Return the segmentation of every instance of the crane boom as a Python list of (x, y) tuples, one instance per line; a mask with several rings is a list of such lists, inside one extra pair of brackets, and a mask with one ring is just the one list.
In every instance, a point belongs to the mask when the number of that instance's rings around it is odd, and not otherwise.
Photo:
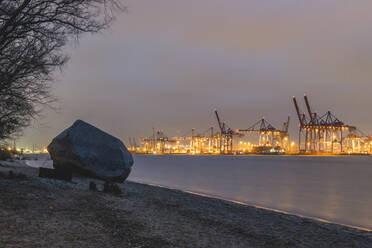
[(303, 123), (299, 109), (295, 96), (293, 96), (293, 100), (296, 110), (300, 124), (301, 127), (303, 127)]
[(312, 112), (311, 111), (310, 105), (306, 94), (304, 94), (304, 98), (307, 108), (308, 112), (310, 116), (311, 122), (313, 124), (315, 124)]
[(286, 121), (284, 124), (283, 131), (286, 133), (288, 133), (289, 126), (290, 120), (290, 115), (288, 115), (287, 123)]
[(221, 123), (217, 110), (216, 109), (214, 110), (219, 126), (222, 134), (223, 132), (224, 134), (224, 130), (222, 129), (224, 129), (224, 125)]

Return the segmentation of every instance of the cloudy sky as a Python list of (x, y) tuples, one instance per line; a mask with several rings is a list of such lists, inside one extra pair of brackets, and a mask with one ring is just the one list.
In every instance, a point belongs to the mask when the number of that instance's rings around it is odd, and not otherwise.
[(275, 126), (280, 127), (288, 114), (292, 115), (291, 129), (294, 135), (298, 123), (291, 100), (292, 95), (299, 97), (304, 112), (302, 97), (305, 91), (309, 96), (313, 109), (321, 113), (330, 109), (347, 124), (355, 125), (367, 133), (372, 132), (371, 96), (372, 90), (372, 0), (316, 0), (310, 1), (288, 0), (141, 0), (127, 0), (128, 12), (121, 14), (111, 28), (102, 34), (84, 37), (78, 45), (66, 49), (72, 59), (62, 73), (57, 74), (53, 92), (59, 99), (59, 112), (46, 110), (42, 119), (26, 130), (23, 138), (18, 142), (24, 146), (37, 145), (47, 145), (53, 137), (77, 119), (85, 120), (125, 140), (129, 137), (143, 137), (151, 134), (152, 127), (163, 130), (170, 136), (187, 133), (192, 128), (202, 131), (215, 124), (213, 109), (217, 108), (233, 129), (248, 127), (263, 116)]

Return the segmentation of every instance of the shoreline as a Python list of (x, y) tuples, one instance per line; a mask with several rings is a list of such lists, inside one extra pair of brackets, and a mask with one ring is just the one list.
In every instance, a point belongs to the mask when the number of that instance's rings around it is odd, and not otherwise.
[(174, 188), (159, 184), (149, 183), (142, 181), (138, 181), (126, 180), (132, 183), (136, 183), (156, 187), (165, 188), (171, 190), (175, 190), (190, 194), (199, 196), (207, 198), (219, 200), (228, 202), (244, 206), (253, 207), (255, 208), (273, 212), (294, 216), (301, 218), (308, 219), (324, 223), (337, 225), (345, 227), (354, 229), (360, 231), (370, 232), (372, 235), (372, 229), (365, 227), (354, 225), (342, 223), (330, 220), (324, 218), (306, 215), (304, 214), (296, 213), (284, 210), (272, 208), (240, 201), (221, 197), (207, 194), (207, 193), (191, 191), (189, 190), (185, 190)]
[(331, 223), (326, 223), (293, 215), (219, 199), (204, 196), (196, 193), (128, 181), (119, 185), (123, 193), (119, 196), (100, 192), (93, 192), (88, 190), (89, 181), (95, 181), (101, 190), (103, 182), (75, 176), (72, 183), (50, 179), (38, 178), (36, 169), (29, 167), (13, 167), (9, 166), (0, 166), (0, 171), (3, 175), (10, 171), (26, 174), (26, 178), (16, 179), (0, 178), (0, 206), (0, 243), (7, 247), (23, 247), (27, 246), (38, 247), (122, 247), (126, 245), (130, 247), (322, 247), (370, 247), (372, 243), (372, 233)]

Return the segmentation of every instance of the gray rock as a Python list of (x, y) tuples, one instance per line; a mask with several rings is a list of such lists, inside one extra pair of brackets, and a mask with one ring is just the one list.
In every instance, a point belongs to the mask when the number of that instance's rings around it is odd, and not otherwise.
[(76, 120), (73, 125), (65, 130), (52, 140), (47, 149), (53, 161), (53, 166), (56, 170), (67, 171), (105, 180), (117, 182), (123, 182), (129, 175), (133, 162), (133, 158), (131, 154), (120, 140), (93, 126), (81, 120)]

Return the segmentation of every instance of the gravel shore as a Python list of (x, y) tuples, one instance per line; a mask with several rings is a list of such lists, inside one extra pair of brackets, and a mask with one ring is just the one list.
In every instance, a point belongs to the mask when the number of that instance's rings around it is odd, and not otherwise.
[[(37, 169), (28, 167), (14, 167), (3, 163), (0, 169), (0, 247), (144, 247), (292, 247), (372, 247), (372, 233), (333, 224), (325, 223), (248, 206), (244, 206), (221, 200), (209, 198), (169, 189), (130, 182), (119, 185), (122, 191), (120, 196), (101, 192), (104, 183), (96, 180), (99, 192), (89, 191), (88, 186), (90, 180), (85, 178), (74, 178), (72, 183), (49, 179), (37, 178)], [(15, 172), (9, 177), (9, 170)], [(18, 172), (27, 176), (19, 176)]]

